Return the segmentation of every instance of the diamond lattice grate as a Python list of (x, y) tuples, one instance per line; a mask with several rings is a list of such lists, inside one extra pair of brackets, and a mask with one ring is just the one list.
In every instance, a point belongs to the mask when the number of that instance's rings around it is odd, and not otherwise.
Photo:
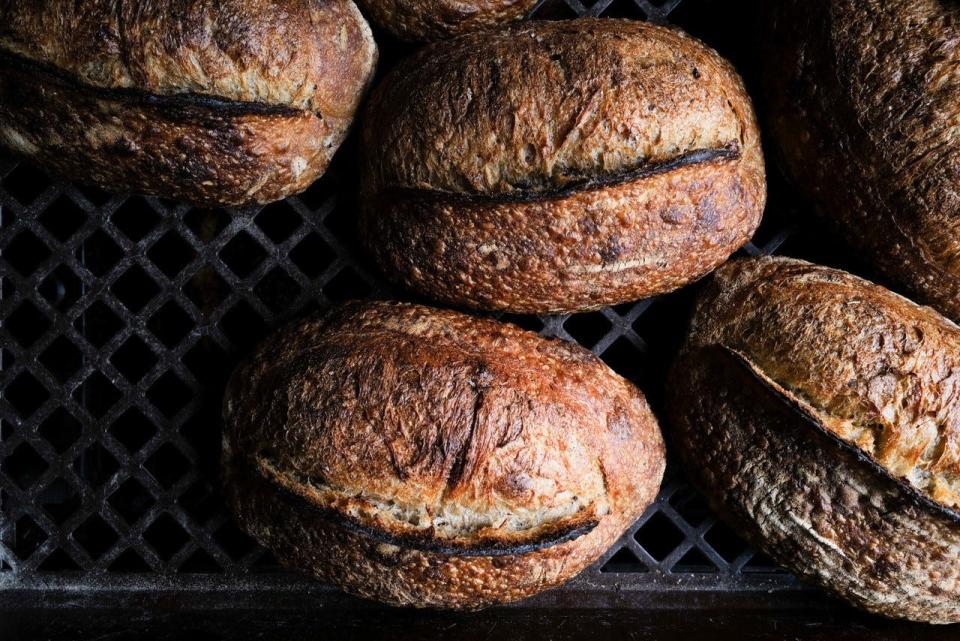
[[(203, 210), (157, 198), (111, 194), (59, 181), (26, 164), (0, 158), (0, 319), (3, 336), (0, 374), (0, 568), (10, 585), (39, 574), (80, 576), (208, 574), (214, 576), (279, 572), (271, 557), (237, 530), (224, 510), (218, 488), (221, 392), (232, 365), (274, 326), (311, 309), (351, 297), (391, 295), (356, 249), (352, 192), (354, 154), (348, 142), (328, 174), (304, 194), (264, 208), (239, 211)], [(704, 502), (672, 467), (657, 502), (589, 574), (600, 583), (614, 576), (618, 585), (656, 583), (666, 576), (715, 577), (718, 587), (736, 588), (750, 572), (771, 577), (769, 585), (790, 586), (793, 581), (713, 518)], [(618, 371), (640, 384), (657, 407), (663, 375), (686, 321), (691, 294), (684, 292), (588, 314), (542, 317), (504, 315), (505, 319), (552, 336), (581, 342)], [(568, 0), (540, 4), (536, 16), (609, 15), (665, 21), (681, 13), (698, 18), (697, 0), (599, 0), (593, 3)], [(770, 215), (746, 253), (771, 253), (798, 236)]]

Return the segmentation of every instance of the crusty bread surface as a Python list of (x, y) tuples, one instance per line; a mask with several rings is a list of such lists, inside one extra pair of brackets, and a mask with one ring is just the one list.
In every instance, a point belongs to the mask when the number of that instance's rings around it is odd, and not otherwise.
[(354, 303), (299, 322), (271, 339), (234, 373), (225, 400), (224, 468), (229, 498), (241, 525), (288, 566), (330, 580), (349, 592), (395, 604), (469, 609), (516, 600), (562, 583), (599, 557), (641, 513), (656, 495), (664, 465), (663, 443), (656, 422), (641, 393), (582, 348), (549, 339), (494, 321), (410, 304)]

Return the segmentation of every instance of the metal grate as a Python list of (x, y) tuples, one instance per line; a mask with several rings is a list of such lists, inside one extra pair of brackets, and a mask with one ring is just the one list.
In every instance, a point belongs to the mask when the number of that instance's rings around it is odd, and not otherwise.
[[(156, 198), (109, 194), (52, 179), (29, 165), (0, 158), (0, 318), (3, 338), (0, 367), (0, 590), (65, 581), (91, 589), (181, 575), (195, 576), (194, 587), (221, 585), (227, 576), (266, 586), (279, 571), (274, 561), (236, 528), (223, 508), (218, 486), (221, 393), (231, 366), (274, 326), (309, 309), (351, 297), (390, 295), (355, 247), (354, 153), (348, 142), (325, 177), (300, 196), (259, 209), (239, 211), (204, 210)], [(795, 582), (712, 517), (704, 502), (671, 466), (658, 502), (595, 567), (565, 590), (751, 589), (790, 588)], [(680, 293), (581, 315), (504, 318), (547, 335), (579, 341), (621, 373), (638, 382), (658, 408), (663, 374), (686, 323), (690, 293)], [(569, 0), (541, 3), (540, 16), (615, 15), (662, 21), (685, 16), (694, 26), (712, 22), (704, 2), (672, 0)], [(746, 253), (773, 253), (791, 234), (771, 213)], [(720, 47), (702, 28), (697, 34)]]

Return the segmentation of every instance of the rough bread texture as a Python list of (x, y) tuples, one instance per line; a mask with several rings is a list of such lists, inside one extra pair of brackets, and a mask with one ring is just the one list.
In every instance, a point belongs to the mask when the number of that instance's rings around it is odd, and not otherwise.
[(432, 41), (470, 32), (496, 27), (521, 19), (538, 4), (537, 0), (359, 0), (360, 6), (375, 24), (387, 30), (400, 39), (408, 41)]
[(764, 167), (752, 106), (732, 67), (700, 42), (675, 30), (634, 21), (599, 19), (527, 23), (504, 31), (473, 34), (429, 46), (393, 71), (374, 92), (364, 118), (364, 210), (361, 218), (369, 248), (388, 274), (410, 287), (449, 303), (526, 312), (567, 311), (599, 307), (670, 290), (704, 275), (749, 239), (759, 222), (765, 201)]
[(73, 179), (116, 191), (139, 191), (206, 204), (238, 205), (269, 202), (304, 189), (322, 174), (346, 134), (375, 67), (376, 49), (369, 28), (351, 0), (228, 1), (213, 4), (196, 0), (165, 2), (27, 2), (0, 0), (0, 145)]
[(578, 573), (613, 543), (654, 498), (664, 469), (664, 448), (657, 424), (641, 393), (583, 349), (493, 321), (411, 304), (353, 303), (303, 321), (274, 336), (234, 373), (225, 398), (224, 470), (229, 499), (242, 526), (289, 567), (314, 574), (352, 593), (400, 605), (473, 608), (516, 600), (558, 585)]
[(764, 258), (735, 261), (718, 270), (698, 303), (687, 342), (670, 378), (671, 408), (680, 452), (694, 479), (721, 514), (779, 562), (861, 607), (886, 615), (935, 622), (960, 622), (960, 459), (960, 328), (936, 312), (849, 274), (792, 259)]
[(815, 203), (824, 220), (892, 280), (921, 301), (933, 305), (953, 319), (960, 319), (960, 218), (960, 145), (955, 134), (960, 114), (960, 14), (959, 4), (937, 0), (791, 0), (770, 4), (771, 20), (765, 61), (771, 128), (788, 172)]

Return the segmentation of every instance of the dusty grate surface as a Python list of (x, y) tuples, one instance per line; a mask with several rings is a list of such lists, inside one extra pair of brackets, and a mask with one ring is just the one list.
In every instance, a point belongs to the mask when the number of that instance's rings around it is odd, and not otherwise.
[[(203, 210), (157, 198), (108, 194), (56, 180), (28, 165), (0, 157), (0, 249), (2, 348), (0, 366), (0, 590), (62, 582), (89, 589), (189, 575), (194, 586), (221, 586), (230, 576), (265, 585), (281, 572), (271, 557), (234, 527), (222, 504), (218, 483), (221, 393), (230, 368), (271, 328), (310, 309), (352, 297), (391, 295), (355, 248), (352, 141), (340, 152), (331, 171), (303, 195), (260, 209), (240, 211)], [(658, 502), (604, 558), (574, 584), (587, 590), (794, 589), (794, 579), (754, 552), (714, 517), (672, 464)], [(685, 326), (691, 294), (687, 291), (583, 315), (505, 318), (526, 327), (583, 344), (642, 387), (658, 408), (663, 374)], [(569, 0), (544, 3), (535, 13), (540, 16), (604, 15), (677, 22), (736, 60), (736, 32), (727, 27), (742, 20), (709, 1)], [(787, 242), (797, 255), (809, 255), (802, 232), (789, 232), (789, 197), (777, 198), (777, 181), (771, 178), (774, 189), (764, 226), (745, 253), (771, 253)]]

